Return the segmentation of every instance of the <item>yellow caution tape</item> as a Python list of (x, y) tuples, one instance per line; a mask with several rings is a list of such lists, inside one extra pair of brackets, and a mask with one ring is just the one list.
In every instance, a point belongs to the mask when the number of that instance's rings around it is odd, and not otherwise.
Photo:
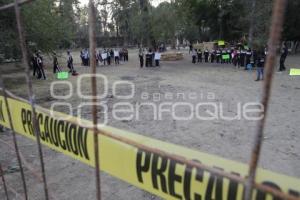
[[(99, 138), (100, 152), (100, 158), (101, 170), (129, 183), (137, 187), (152, 193), (164, 199), (179, 199), (198, 200), (202, 199), (231, 200), (237, 200), (242, 199), (244, 189), (243, 185), (225, 178), (221, 178), (200, 169), (190, 167), (176, 161), (158, 155), (115, 140), (101, 134)], [(86, 128), (65, 121), (61, 118), (67, 116), (58, 112), (51, 116), (43, 109), (37, 106), (37, 116), (41, 132), (41, 140), (43, 144), (55, 150), (89, 165), (95, 167), (94, 162), (93, 133)], [(244, 177), (247, 175), (248, 167), (247, 165), (233, 161), (224, 159), (217, 156), (192, 150), (182, 147), (107, 126), (101, 129), (112, 133), (116, 136), (125, 138), (144, 145), (184, 157), (190, 160), (195, 160), (209, 166), (217, 168), (226, 172)], [(30, 106), (27, 102), (9, 98), (8, 101), (13, 121), (13, 125), (16, 132), (29, 138), (35, 140), (31, 119), (32, 112)], [(300, 197), (300, 180), (290, 177), (262, 169), (258, 169), (256, 180), (257, 183), (261, 183), (280, 190), (296, 197)], [(0, 124), (9, 128), (8, 116), (3, 96), (0, 96)], [(258, 191), (253, 191), (253, 200), (277, 199), (268, 194)], [(77, 118), (71, 117), (71, 120), (77, 120)], [(90, 122), (85, 121), (85, 124), (90, 124)]]

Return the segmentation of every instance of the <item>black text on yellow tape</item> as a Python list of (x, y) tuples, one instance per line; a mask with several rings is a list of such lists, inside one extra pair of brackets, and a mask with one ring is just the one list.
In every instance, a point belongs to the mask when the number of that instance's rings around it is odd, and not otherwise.
[[(56, 147), (74, 154), (74, 156), (79, 156), (85, 159), (89, 160), (89, 155), (87, 147), (88, 146), (87, 141), (88, 129), (79, 126), (62, 120), (55, 119), (51, 117), (44, 115), (41, 113), (37, 113), (37, 119), (40, 129), (40, 136), (41, 140)], [(31, 110), (23, 109), (21, 110), (21, 114), (23, 129), (24, 132), (33, 136), (36, 136), (33, 130), (32, 119), (32, 114)]]
[[(136, 167), (138, 180), (140, 183), (150, 184), (154, 188), (176, 199), (192, 199), (199, 200), (203, 199), (208, 200), (214, 199), (219, 200), (225, 199), (230, 200), (242, 199), (244, 190), (244, 186), (235, 181), (220, 177), (198, 168), (194, 168), (186, 165), (183, 163), (149, 152), (139, 149), (137, 154)], [(268, 194), (260, 191), (255, 191), (254, 199), (259, 200), (267, 200)], [(268, 181), (263, 181), (262, 184), (281, 191), (282, 190), (276, 182)], [(300, 197), (300, 193), (290, 188), (287, 193), (296, 197)], [(146, 183), (143, 177), (147, 175), (148, 173), (151, 178)], [(235, 172), (231, 172), (232, 174), (240, 176), (241, 174)], [(218, 166), (214, 168), (224, 171), (226, 171)], [(194, 159), (193, 161), (201, 163), (201, 161)], [(275, 198), (273, 199), (279, 200), (279, 198)]]
[[(100, 166), (103, 171), (140, 188), (166, 199), (210, 200), (237, 200), (242, 199), (244, 189), (243, 185), (226, 178), (221, 178), (201, 169), (190, 167), (184, 164), (168, 158), (163, 157), (154, 153), (145, 151), (102, 135), (99, 137), (100, 153)], [(60, 113), (55, 113), (55, 117), (48, 114), (38, 107), (37, 110), (37, 117), (40, 130), (40, 137), (43, 144), (51, 148), (64, 154), (94, 167), (94, 160), (93, 133), (89, 130), (81, 126), (62, 120), (56, 116), (66, 116)], [(186, 148), (156, 140), (132, 133), (109, 127), (104, 127), (103, 129), (117, 136), (122, 137), (147, 146), (184, 157), (189, 160), (193, 160), (217, 168), (226, 172), (246, 177), (248, 168), (247, 165), (221, 158), (213, 155), (195, 151)], [(30, 106), (27, 102), (9, 98), (8, 101), (14, 127), (16, 132), (29, 138), (35, 140), (35, 137), (32, 125), (32, 114)], [(300, 190), (300, 182), (298, 179), (275, 173), (262, 169), (258, 169), (256, 182), (272, 187), (299, 198)], [(3, 97), (0, 95), (0, 124), (9, 128), (8, 119)], [(260, 200), (279, 199), (260, 191), (253, 191), (253, 200)], [(86, 124), (91, 123), (86, 120)], [(73, 117), (71, 121), (76, 120)]]

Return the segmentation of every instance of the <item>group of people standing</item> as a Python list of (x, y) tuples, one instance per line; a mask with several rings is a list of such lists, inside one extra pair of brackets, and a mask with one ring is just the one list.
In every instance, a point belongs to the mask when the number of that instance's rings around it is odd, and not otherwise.
[(44, 59), (43, 59), (41, 51), (35, 51), (37, 52), (33, 53), (31, 58), (30, 63), (33, 69), (33, 76), (37, 78), (38, 79), (42, 79), (46, 80), (46, 75), (44, 69)]
[[(257, 72), (257, 77), (256, 81), (263, 80), (264, 72), (265, 60), (268, 53), (267, 47), (263, 50), (258, 51), (255, 49), (241, 47), (223, 48), (219, 47), (211, 50), (210, 51), (206, 48), (203, 53), (201, 49), (192, 49), (192, 61), (194, 64), (203, 62), (208, 63), (232, 64), (238, 68), (242, 67), (246, 70), (252, 69), (256, 66)], [(280, 61), (280, 66), (279, 71), (285, 71), (285, 61), (287, 57), (288, 53), (288, 49), (284, 43), (281, 54)]]
[[(124, 48), (120, 50), (118, 49), (106, 49), (100, 50), (97, 52), (95, 52), (97, 66), (99, 64), (107, 65), (111, 65), (113, 63), (116, 65), (120, 64), (120, 61), (128, 62), (129, 60), (129, 54), (127, 49), (125, 48)], [(80, 56), (82, 63), (83, 66), (89, 66), (90, 64), (90, 57), (89, 50), (87, 49), (85, 49), (81, 51)]]
[(238, 48), (223, 48), (219, 47), (209, 51), (207, 47), (202, 53), (202, 49), (193, 49), (192, 52), (192, 56), (193, 60), (192, 61), (194, 64), (202, 62), (209, 63), (231, 64), (231, 63), (238, 67), (247, 67), (247, 65), (251, 63), (251, 59), (255, 52), (250, 49)]
[[(122, 50), (114, 49), (116, 50), (110, 49), (111, 50), (105, 49), (103, 51), (99, 50), (99, 52), (95, 52), (97, 64), (102, 63), (105, 65), (110, 65), (114, 62), (116, 65), (120, 64), (120, 61), (128, 62), (129, 60), (128, 50), (124, 48)], [(32, 56), (30, 60), (30, 65), (32, 66), (33, 70), (33, 76), (37, 78), (38, 79), (42, 79), (46, 80), (47, 79), (46, 74), (44, 68), (44, 60), (42, 54), (43, 53), (39, 50), (32, 54)], [(70, 73), (74, 76), (78, 75), (74, 67), (74, 60), (72, 55), (70, 51), (67, 51), (67, 66), (69, 70), (69, 74)], [(52, 52), (53, 68), (53, 73), (55, 74), (63, 71), (59, 63), (58, 56), (56, 52)], [(90, 54), (88, 49), (85, 49), (80, 52), (80, 57), (82, 61), (82, 65), (85, 66), (89, 66), (90, 64)]]
[(154, 67), (159, 67), (160, 65), (161, 54), (159, 49), (158, 49), (155, 51), (154, 51), (150, 48), (147, 50), (140, 48), (139, 50), (139, 54), (140, 66), (142, 69), (145, 65), (145, 67), (151, 67), (156, 66)]
[[(44, 60), (42, 54), (43, 53), (39, 50), (32, 54), (32, 56), (30, 62), (31, 67), (32, 65), (33, 71), (33, 76), (37, 78), (37, 79), (41, 79), (45, 80), (47, 79), (46, 74), (44, 68), (45, 68), (44, 64)], [(61, 72), (62, 72), (61, 66), (59, 64), (58, 57), (56, 53), (57, 52), (52, 52), (53, 68), (53, 73), (55, 74)], [(73, 62), (73, 58), (70, 51), (67, 51), (67, 66), (69, 69), (69, 73), (71, 73), (73, 75), (77, 75), (77, 73), (75, 69), (74, 68)]]
[[(73, 57), (70, 51), (67, 51), (67, 66), (69, 69), (69, 73), (70, 73), (74, 76), (78, 75), (78, 74), (75, 69), (74, 66), (73, 61)], [(56, 52), (53, 52), (53, 73), (55, 74), (59, 72), (62, 72), (62, 70), (59, 65), (57, 56)]]

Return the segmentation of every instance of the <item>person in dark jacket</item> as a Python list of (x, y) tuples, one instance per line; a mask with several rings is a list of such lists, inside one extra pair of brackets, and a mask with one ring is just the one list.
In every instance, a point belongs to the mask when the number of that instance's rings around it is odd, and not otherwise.
[(189, 49), (189, 55), (193, 50), (193, 46), (194, 45), (190, 44)]
[(216, 62), (219, 63), (220, 63), (221, 59), (221, 53), (220, 49), (217, 49), (216, 52)]
[(239, 66), (238, 65), (238, 58), (239, 54), (238, 56), (238, 50), (236, 49), (234, 49), (232, 53), (232, 57), (231, 55), (232, 59), (232, 62), (235, 67)]
[(40, 73), (40, 77), (37, 78), (39, 79), (44, 78), (42, 79), (46, 80), (46, 76), (44, 70), (43, 58), (41, 54), (41, 52), (40, 50), (37, 54), (37, 63)]
[(227, 62), (227, 59), (224, 59), (224, 55), (225, 57), (227, 53), (227, 51), (224, 47), (221, 51), (221, 63), (223, 64)]
[(33, 76), (36, 76), (38, 78), (42, 77), (41, 76), (37, 60), (37, 55), (38, 54), (34, 53), (31, 58), (31, 64), (33, 68)]
[(146, 67), (152, 67), (153, 65), (153, 55), (152, 50), (153, 49), (149, 48), (147, 53), (146, 56)]
[(240, 56), (240, 67), (246, 67), (245, 64), (246, 51), (243, 49), (241, 49)]
[(246, 51), (246, 60), (245, 67), (246, 65), (245, 70), (247, 66), (249, 66), (247, 65), (251, 63), (252, 52), (250, 48)]
[(85, 62), (84, 59), (84, 50), (81, 50), (80, 55), (81, 60), (81, 64), (83, 67)]
[(236, 56), (236, 62), (239, 69), (241, 65), (241, 50), (239, 49), (237, 49)]
[(89, 59), (89, 53), (88, 49), (86, 49), (83, 51), (83, 55), (81, 56), (83, 56), (83, 60), (84, 66), (89, 66), (89, 61), (90, 57)]
[(253, 66), (255, 66), (257, 61), (258, 53), (256, 49), (253, 49), (252, 58), (253, 62)]
[(206, 48), (204, 52), (205, 63), (208, 63), (209, 54), (209, 50)]
[(61, 72), (61, 68), (60, 70), (58, 60), (56, 53), (54, 52), (53, 52), (53, 73), (56, 74), (57, 72)]
[(216, 51), (213, 49), (212, 51), (211, 49), (210, 56), (211, 54), (210, 58), (210, 62), (213, 63), (214, 63), (216, 54)]
[(264, 71), (265, 61), (265, 57), (264, 53), (261, 52), (257, 57), (256, 64), (257, 62), (257, 77), (256, 81), (259, 81), (264, 79)]
[(124, 62), (128, 62), (129, 60), (129, 56), (128, 49), (124, 48), (123, 48)]
[(193, 49), (192, 52), (192, 63), (195, 64), (196, 64), (197, 53), (196, 49)]
[(198, 63), (202, 63), (202, 53), (201, 49), (198, 49), (197, 53)]
[(69, 73), (70, 73), (74, 76), (78, 75), (79, 74), (75, 71), (73, 63), (73, 58), (70, 51), (67, 51), (68, 56), (67, 65), (70, 70)]
[(111, 65), (111, 54), (110, 50), (107, 50), (107, 65)]
[(280, 66), (279, 71), (282, 72), (280, 71), (284, 71), (286, 70), (285, 63), (286, 59), (288, 55), (288, 49), (284, 43), (284, 45), (282, 49), (280, 60)]
[(232, 57), (233, 49), (232, 48), (228, 48), (227, 51), (228, 56), (229, 54), (229, 58), (227, 63), (232, 63)]
[(139, 54), (140, 66), (142, 69), (144, 66), (144, 51), (141, 47), (139, 50)]

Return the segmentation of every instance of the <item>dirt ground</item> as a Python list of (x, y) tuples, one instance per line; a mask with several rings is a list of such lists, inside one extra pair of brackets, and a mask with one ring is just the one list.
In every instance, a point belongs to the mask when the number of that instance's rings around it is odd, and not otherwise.
[[(143, 96), (146, 92), (152, 96), (146, 101), (158, 104), (165, 101), (163, 96), (167, 93), (175, 94), (172, 100), (167, 100), (174, 103), (183, 101), (194, 104), (198, 102), (214, 102), (223, 104), (224, 115), (231, 116), (237, 114), (237, 103), (259, 102), (262, 91), (262, 82), (255, 82), (255, 71), (246, 71), (238, 69), (231, 65), (209, 64), (192, 64), (187, 51), (183, 51), (185, 55), (184, 60), (173, 62), (162, 62), (160, 68), (139, 68), (137, 52), (132, 50), (130, 54), (130, 61), (117, 66), (103, 67), (98, 67), (97, 72), (107, 76), (110, 86), (108, 97), (103, 100), (107, 102), (109, 115), (108, 125), (138, 133), (143, 135), (227, 158), (248, 164), (257, 122), (244, 119), (232, 121), (220, 120), (203, 121), (196, 119), (185, 121), (173, 120), (170, 116), (166, 116), (161, 120), (153, 120), (153, 112), (148, 109), (142, 109), (140, 113), (140, 120), (126, 120), (118, 121), (111, 117), (112, 106), (120, 101), (112, 95), (112, 84), (116, 81), (123, 80), (132, 82), (135, 86), (135, 96), (127, 102), (134, 104), (144, 102)], [(266, 169), (295, 177), (300, 178), (300, 138), (299, 134), (300, 124), (300, 77), (290, 77), (287, 72), (275, 74), (272, 96), (262, 152), (259, 166)], [(95, 199), (94, 169), (70, 158), (44, 147), (44, 155), (46, 166), (46, 171), (50, 193), (59, 200), (83, 200)], [(102, 195), (104, 200), (126, 200), (159, 199), (146, 192), (140, 190), (102, 172)], [(0, 160), (6, 173), (7, 184), (22, 194), (21, 181), (17, 166), (17, 161), (15, 155), (3, 142), (12, 143), (12, 138), (10, 132), (6, 131), (0, 134)], [(24, 76), (20, 66), (6, 65), (1, 67), (4, 72), (6, 86), (12, 92), (22, 97), (26, 97), (26, 88)], [(48, 108), (57, 100), (50, 95), (50, 84), (55, 79), (52, 73), (51, 63), (47, 63), (47, 81), (34, 80), (34, 90), (39, 105)], [(20, 150), (28, 162), (37, 169), (39, 169), (39, 162), (36, 143), (22, 137), (18, 136)], [(43, 199), (43, 185), (34, 178), (29, 171), (24, 170), (29, 188), (30, 199)], [(287, 67), (300, 68), (300, 56), (290, 56), (287, 60)], [(76, 70), (81, 74), (88, 73), (90, 68), (81, 67), (78, 52), (74, 54)], [(69, 101), (74, 107), (74, 115), (77, 114), (76, 107), (85, 100), (79, 98), (75, 90)], [(193, 93), (197, 93), (197, 100), (175, 96), (182, 93), (186, 95)], [(84, 81), (82, 87), (85, 94), (90, 92), (90, 81)], [(67, 87), (61, 87), (55, 91), (59, 94), (68, 94)], [(75, 88), (77, 88), (77, 77), (71, 77), (70, 80)], [(189, 111), (184, 109), (178, 111), (180, 115), (187, 116)], [(85, 111), (83, 117), (91, 119), (91, 111)], [(0, 200), (5, 198), (1, 184), (0, 184)], [(65, 59), (61, 58), (60, 63), (65, 66)], [(10, 192), (11, 199), (17, 199), (14, 194)], [(126, 89), (118, 91), (125, 95)], [(61, 108), (61, 111), (67, 112), (67, 108)], [(156, 94), (160, 94), (161, 98), (159, 100)], [(215, 98), (209, 99), (213, 93)]]

